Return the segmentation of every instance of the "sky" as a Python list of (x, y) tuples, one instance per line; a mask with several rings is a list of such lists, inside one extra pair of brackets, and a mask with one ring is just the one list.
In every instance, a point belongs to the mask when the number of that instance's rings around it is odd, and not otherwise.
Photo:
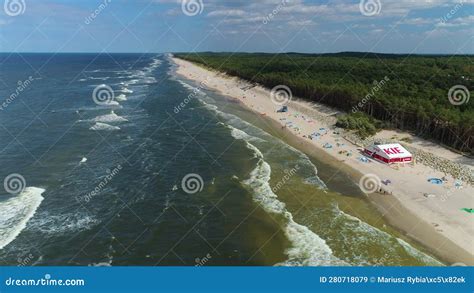
[(421, 54), (474, 54), (474, 0), (365, 0), (359, 1), (325, 0), (258, 0), (254, 1), (234, 0), (76, 0), (2, 0), (4, 5), (0, 12), (0, 52), (140, 52), (196, 52), (200, 51), (253, 52), (289, 52), (320, 53), (350, 51)]

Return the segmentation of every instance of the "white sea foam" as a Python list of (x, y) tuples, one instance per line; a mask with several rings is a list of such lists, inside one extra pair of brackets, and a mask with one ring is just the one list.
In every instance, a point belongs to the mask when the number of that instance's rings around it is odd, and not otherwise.
[[(179, 80), (177, 81), (187, 89), (191, 91), (196, 91), (196, 89), (200, 89), (199, 90), (196, 95), (205, 96), (205, 93), (202, 92), (202, 88), (196, 87), (189, 84), (181, 80)], [(211, 102), (214, 101), (213, 99)], [(204, 101), (203, 101), (204, 103), (206, 102)]]
[(105, 106), (120, 106), (120, 104), (116, 101), (112, 101), (108, 102)]
[(249, 135), (245, 132), (232, 126), (228, 125), (226, 125), (230, 130), (231, 128), (231, 135), (236, 139), (243, 140), (246, 144), (247, 148), (253, 151), (254, 153), (254, 157), (257, 158), (262, 158), (263, 160), (263, 155), (261, 151), (259, 149), (249, 142), (250, 141), (256, 137), (254, 137)]
[(117, 96), (116, 95), (115, 100), (116, 100), (120, 102), (125, 101), (127, 101), (127, 97), (123, 94), (121, 94)]
[(112, 237), (111, 240), (111, 242), (109, 246), (108, 251), (106, 255), (106, 261), (90, 264), (89, 266), (102, 267), (111, 267), (113, 262), (113, 255), (115, 252), (114, 248), (113, 247), (112, 242), (115, 238), (116, 237)]
[(133, 91), (125, 87), (126, 88), (122, 88), (120, 91), (120, 92), (125, 93), (133, 93)]
[(50, 213), (46, 211), (37, 216), (34, 220), (31, 221), (31, 227), (32, 231), (44, 233), (49, 234), (61, 234), (81, 231), (88, 230), (94, 227), (99, 221), (95, 218), (89, 215), (81, 213), (73, 213), (75, 214), (68, 213), (56, 215)]
[(156, 78), (148, 76), (147, 77), (143, 77), (140, 81), (142, 82), (140, 83), (148, 84), (152, 84), (157, 82)]
[(139, 79), (134, 79), (124, 82), (124, 84), (127, 88), (127, 86), (135, 84), (139, 82)]
[(93, 119), (94, 122), (110, 123), (119, 122), (127, 122), (128, 120), (118, 115), (112, 110), (109, 114), (99, 116)]
[(307, 227), (299, 224), (294, 221), (293, 216), (286, 208), (284, 203), (278, 200), (278, 196), (272, 191), (269, 182), (271, 174), (271, 166), (262, 159), (260, 159), (256, 167), (251, 173), (249, 179), (242, 182), (251, 188), (253, 192), (254, 200), (262, 206), (267, 212), (282, 215), (286, 221), (285, 234), (293, 246), (286, 250), (289, 259), (277, 265), (290, 266), (323, 266), (348, 265), (348, 264), (334, 256), (331, 249), (322, 238), (321, 238)]
[[(245, 132), (232, 126), (225, 124), (224, 125), (228, 127), (232, 130), (232, 135), (237, 139), (241, 139), (248, 140), (254, 142), (266, 142), (266, 139), (276, 141), (276, 139), (266, 132), (245, 121), (238, 117), (238, 116), (220, 111), (217, 106), (207, 103), (201, 99), (198, 100), (208, 109), (214, 112), (219, 115), (225, 119), (231, 124), (238, 125), (238, 127), (242, 127), (247, 130), (251, 130), (254, 132), (258, 132), (258, 135), (265, 137), (265, 139), (260, 138), (255, 136), (249, 135)], [(306, 179), (305, 183), (313, 185), (323, 189), (327, 189), (326, 185), (318, 176), (318, 172), (317, 168), (311, 161), (307, 155), (293, 147), (289, 145), (278, 140), (278, 143), (284, 148), (291, 151), (300, 158), (298, 160), (301, 166), (306, 166), (309, 168), (308, 173), (310, 173), (309, 177)], [(279, 151), (278, 148), (270, 148), (274, 151)]]
[(90, 77), (87, 79), (92, 80), (107, 80), (111, 77)]
[(256, 158), (259, 158), (256, 168), (250, 173), (250, 178), (241, 182), (252, 190), (254, 200), (262, 206), (267, 212), (277, 214), (283, 216), (285, 228), (284, 230), (287, 237), (292, 242), (292, 247), (287, 250), (288, 260), (277, 265), (302, 265), (319, 266), (346, 265), (348, 264), (333, 255), (332, 251), (325, 241), (307, 227), (299, 224), (294, 221), (293, 216), (286, 208), (285, 204), (278, 200), (278, 196), (273, 192), (269, 183), (271, 176), (271, 167), (264, 159), (262, 152), (256, 146), (248, 141), (253, 137), (241, 130), (232, 130), (231, 132), (234, 138), (244, 140), (248, 148), (254, 152)]
[(90, 126), (90, 130), (101, 131), (107, 131), (120, 130), (120, 127), (114, 126), (104, 123), (100, 122), (96, 122), (91, 128)]
[(32, 187), (28, 187), (23, 192), (16, 196), (12, 197), (0, 202), (0, 249), (2, 249), (14, 240), (25, 228), (28, 222), (34, 215), (43, 200), (42, 194), (45, 190), (40, 188)]

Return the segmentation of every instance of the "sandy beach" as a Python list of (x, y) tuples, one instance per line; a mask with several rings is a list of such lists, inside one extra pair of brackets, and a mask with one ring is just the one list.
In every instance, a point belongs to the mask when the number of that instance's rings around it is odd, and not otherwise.
[[(426, 247), (442, 259), (451, 264), (461, 263), (474, 266), (473, 242), (474, 244), (474, 215), (462, 210), (464, 208), (474, 208), (474, 188), (469, 180), (454, 178), (452, 174), (418, 162), (397, 166), (390, 166), (370, 159), (366, 162), (362, 160), (361, 147), (345, 137), (343, 131), (334, 129), (335, 119), (334, 115), (337, 111), (321, 105), (316, 105), (294, 98), (288, 104), (289, 111), (285, 113), (276, 113), (280, 107), (271, 100), (270, 91), (259, 86), (253, 86), (237, 78), (214, 72), (180, 59), (172, 58), (178, 66), (177, 74), (203, 84), (208, 88), (238, 100), (241, 104), (265, 119), (269, 119), (279, 130), (290, 133), (302, 150), (310, 156), (315, 156), (337, 166), (341, 171), (350, 174), (356, 182), (370, 174), (371, 178), (375, 177), (381, 181), (391, 180), (389, 184), (381, 184), (377, 192), (369, 194), (369, 198), (392, 225), (408, 236)], [(468, 172), (472, 172), (474, 164), (472, 160), (435, 144), (402, 132), (386, 130), (377, 133), (376, 138), (380, 140), (410, 138), (410, 143), (402, 143), (411, 149), (430, 153), (440, 159), (454, 162)], [(428, 178), (445, 178), (444, 184), (439, 185), (429, 183)], [(317, 138), (309, 139), (314, 133), (318, 133)], [(470, 179), (473, 174), (463, 174)]]

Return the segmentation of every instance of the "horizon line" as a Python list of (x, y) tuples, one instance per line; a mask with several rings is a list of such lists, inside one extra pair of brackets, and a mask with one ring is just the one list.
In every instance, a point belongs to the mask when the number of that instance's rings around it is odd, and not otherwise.
[(209, 53), (213, 53), (250, 54), (290, 54), (313, 55), (319, 55), (342, 54), (354, 53), (359, 54), (367, 54), (390, 55), (411, 55), (415, 56), (424, 55), (434, 55), (438, 56), (442, 55), (449, 56), (469, 56), (474, 55), (474, 51), (473, 53), (387, 53), (364, 51), (350, 51), (320, 52), (315, 52), (311, 53), (305, 52), (297, 52), (293, 51), (283, 52), (265, 52), (257, 51), (253, 52), (243, 51), (239, 52), (225, 51), (209, 51), (189, 52), (185, 51), (165, 52), (82, 52), (78, 51), (64, 52), (48, 52), (44, 51), (32, 52), (24, 51), (26, 52), (18, 52), (0, 51), (0, 54), (54, 54), (58, 55), (63, 54), (143, 54), (190, 54)]

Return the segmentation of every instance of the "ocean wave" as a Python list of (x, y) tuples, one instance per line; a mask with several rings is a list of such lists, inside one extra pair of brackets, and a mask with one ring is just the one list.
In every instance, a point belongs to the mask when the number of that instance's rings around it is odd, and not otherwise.
[(221, 123), (227, 127), (231, 130), (231, 134), (235, 139), (246, 140), (254, 142), (258, 142), (263, 143), (267, 142), (267, 141), (258, 137), (252, 136), (248, 134), (244, 131), (230, 125)]
[(122, 88), (118, 91), (126, 94), (129, 93), (133, 93), (133, 91), (125, 87), (123, 88)]
[(144, 77), (140, 79), (140, 83), (147, 84), (152, 84), (157, 82), (156, 78), (148, 76), (146, 77)]
[(254, 137), (249, 135), (245, 132), (232, 126), (228, 125), (225, 125), (231, 130), (231, 134), (235, 139), (242, 140), (246, 143), (247, 148), (253, 151), (255, 159), (256, 158), (258, 158), (263, 159), (263, 155), (261, 151), (255, 146), (248, 141), (250, 141), (256, 138)]
[[(187, 83), (182, 80), (177, 80), (183, 87), (192, 92), (196, 92), (194, 93), (200, 98), (203, 103), (205, 103), (205, 106), (214, 106), (207, 103), (214, 103), (215, 101), (215, 100), (207, 96), (202, 90), (202, 88), (196, 87), (191, 85)], [(203, 98), (207, 99), (204, 102)], [(199, 91), (196, 90), (199, 89)]]
[(32, 231), (39, 232), (47, 234), (61, 234), (89, 230), (95, 226), (99, 221), (95, 218), (89, 215), (81, 213), (69, 214), (53, 215), (48, 212), (44, 212), (39, 214), (30, 222)]
[(111, 77), (88, 77), (88, 80), (107, 80)]
[(273, 192), (269, 182), (271, 177), (271, 167), (264, 159), (262, 152), (256, 146), (249, 142), (250, 136), (245, 132), (232, 127), (231, 132), (234, 138), (244, 140), (248, 149), (253, 151), (255, 157), (259, 159), (255, 168), (250, 174), (250, 178), (241, 182), (251, 189), (254, 200), (262, 206), (266, 212), (280, 215), (285, 223), (285, 234), (292, 244), (292, 247), (286, 250), (288, 260), (276, 265), (284, 265), (293, 266), (297, 265), (314, 266), (348, 265), (333, 255), (332, 251), (325, 241), (307, 227), (299, 224), (294, 221), (293, 216), (286, 208), (286, 204), (278, 200), (278, 196)]
[(29, 220), (33, 217), (44, 198), (41, 196), (46, 190), (35, 187), (28, 187), (23, 192), (16, 196), (7, 199), (7, 200), (0, 202), (0, 249), (2, 249), (14, 240), (25, 228)]
[(269, 182), (271, 175), (271, 168), (269, 164), (260, 158), (256, 168), (250, 173), (250, 178), (243, 181), (243, 184), (251, 188), (254, 200), (262, 206), (267, 212), (281, 215), (285, 222), (284, 232), (288, 239), (293, 245), (284, 252), (289, 256), (287, 260), (276, 265), (287, 266), (333, 266), (348, 265), (347, 263), (334, 256), (332, 251), (325, 241), (307, 227), (299, 224), (294, 221), (293, 216), (286, 208), (285, 204), (278, 200), (278, 196), (272, 191)]
[(127, 101), (127, 97), (123, 94), (121, 94), (117, 96), (116, 95), (115, 100), (119, 102), (126, 101)]
[(427, 265), (434, 266), (442, 266), (443, 264), (432, 257), (418, 250), (403, 240), (399, 238), (396, 238), (398, 242), (405, 250), (408, 254), (417, 259), (419, 259), (426, 263)]
[(150, 73), (152, 72), (162, 64), (162, 62), (159, 58), (155, 58), (150, 64), (150, 65), (144, 68), (144, 73)]
[(131, 79), (131, 80), (124, 82), (123, 83), (124, 86), (128, 87), (129, 85), (133, 85), (138, 83), (140, 80), (138, 79)]
[[(282, 150), (291, 152), (298, 157), (297, 165), (305, 167), (300, 171), (306, 174), (306, 179), (304, 183), (313, 185), (322, 189), (327, 189), (327, 187), (323, 180), (318, 177), (318, 170), (306, 154), (274, 137), (263, 130), (249, 123), (237, 116), (232, 114), (220, 111), (217, 106), (208, 103), (199, 98), (199, 101), (203, 104), (205, 108), (214, 112), (218, 115), (225, 119), (228, 124), (223, 124), (226, 126), (231, 126), (233, 130), (231, 132), (234, 138), (247, 140), (258, 143), (272, 142), (272, 147), (268, 148), (271, 152), (275, 152), (275, 156), (279, 156)], [(251, 135), (243, 131), (238, 128), (243, 128), (253, 134)], [(280, 147), (274, 147), (276, 143)], [(236, 127), (231, 125), (235, 125)]]
[(128, 122), (128, 120), (118, 115), (112, 110), (110, 113), (105, 115), (99, 116), (93, 119), (92, 121), (97, 122), (107, 123), (120, 122)]
[(398, 261), (397, 257), (399, 254), (398, 248), (403, 248), (407, 254), (416, 259), (423, 262), (427, 265), (440, 265), (442, 264), (429, 256), (423, 253), (401, 239), (393, 236), (388, 233), (377, 228), (365, 222), (354, 216), (348, 214), (339, 209), (336, 204), (335, 208), (336, 216), (333, 220), (338, 221), (342, 216), (341, 226), (337, 228), (345, 235), (349, 234), (350, 241), (355, 243), (350, 245), (354, 247), (358, 245), (369, 247), (375, 243), (384, 247), (385, 248), (383, 256), (377, 257), (369, 250), (366, 251), (368, 255), (353, 255), (354, 251), (365, 251), (362, 249), (355, 249), (352, 251), (346, 251), (346, 257), (351, 258), (356, 265), (387, 265), (387, 262), (394, 260), (389, 265), (401, 265), (395, 261)]
[(100, 122), (96, 122), (91, 128), (90, 126), (90, 130), (101, 131), (109, 131), (120, 130), (120, 127), (116, 126), (114, 126), (104, 123)]
[(111, 267), (114, 259), (113, 256), (116, 251), (115, 250), (112, 244), (115, 239), (115, 238), (113, 235), (110, 240), (110, 243), (107, 252), (106, 257), (105, 255), (106, 260), (101, 262), (89, 264), (89, 266), (100, 267)]

